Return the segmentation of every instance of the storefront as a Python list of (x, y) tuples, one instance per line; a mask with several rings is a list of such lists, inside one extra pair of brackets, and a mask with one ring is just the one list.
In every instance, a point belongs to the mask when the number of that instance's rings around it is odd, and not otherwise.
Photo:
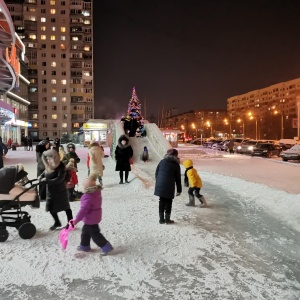
[(178, 147), (178, 135), (180, 135), (185, 132), (183, 132), (179, 130), (165, 129), (161, 129), (161, 131), (167, 140), (168, 140), (172, 147)]
[(84, 123), (82, 128), (84, 132), (84, 146), (88, 146), (91, 143), (95, 141), (100, 143), (103, 144), (108, 144), (108, 140), (109, 138), (108, 136), (110, 131), (110, 127), (113, 123), (113, 121), (111, 120), (97, 119), (92, 119), (85, 123)]

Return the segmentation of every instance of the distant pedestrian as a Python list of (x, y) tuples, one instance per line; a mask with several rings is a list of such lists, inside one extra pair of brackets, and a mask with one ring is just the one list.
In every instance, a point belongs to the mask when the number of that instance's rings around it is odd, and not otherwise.
[(29, 136), (28, 139), (28, 151), (31, 151), (29, 150), (33, 151), (33, 140), (31, 136)]
[(74, 143), (68, 143), (67, 146), (67, 151), (63, 159), (62, 160), (62, 161), (66, 166), (72, 157), (74, 160), (74, 166), (78, 171), (77, 165), (80, 161), (80, 159), (77, 154), (76, 151), (76, 147)]
[(173, 199), (175, 195), (175, 184), (177, 191), (176, 196), (180, 195), (182, 191), (181, 178), (180, 168), (178, 155), (178, 151), (175, 149), (169, 149), (163, 159), (159, 163), (156, 169), (155, 174), (155, 179), (156, 179), (154, 195), (159, 196), (159, 224), (171, 224), (175, 222), (170, 219), (172, 209), (172, 205)]
[(63, 145), (60, 145), (59, 150), (59, 154), (61, 162), (66, 154), (66, 152)]
[(233, 140), (230, 140), (227, 146), (230, 154), (234, 154), (234, 144)]
[(104, 154), (103, 147), (98, 144), (100, 143), (96, 142), (94, 142), (90, 144), (88, 152), (89, 160), (89, 167), (90, 173), (94, 173), (98, 175), (98, 179), (101, 186), (103, 185), (102, 180), (103, 172), (104, 168), (103, 165), (102, 158), (104, 158)]
[(81, 221), (83, 221), (84, 225), (82, 229), (81, 238), (81, 242), (77, 249), (83, 251), (87, 252), (91, 250), (90, 241), (93, 240), (96, 245), (102, 249), (101, 255), (106, 255), (113, 250), (112, 245), (105, 238), (100, 231), (99, 224), (102, 219), (102, 198), (101, 191), (102, 187), (96, 184), (96, 180), (99, 174), (91, 173), (89, 177), (83, 181), (82, 185), (84, 194), (82, 196), (80, 200), (80, 209), (77, 215), (73, 221), (75, 225)]
[(28, 136), (25, 136), (24, 141), (24, 150), (27, 151), (28, 151)]
[(3, 159), (6, 155), (8, 151), (8, 149), (6, 145), (2, 142), (2, 137), (0, 137), (0, 169), (4, 167), (4, 164)]
[(12, 140), (13, 139), (9, 138), (7, 144), (8, 149), (11, 149), (12, 145)]
[(193, 166), (193, 164), (192, 160), (185, 160), (182, 164), (186, 169), (184, 177), (184, 183), (186, 187), (189, 187), (188, 192), (189, 198), (189, 202), (185, 205), (188, 206), (195, 206), (195, 196), (198, 198), (201, 203), (200, 207), (205, 206), (206, 208), (207, 204), (205, 198), (200, 193), (200, 191), (202, 187), (202, 181), (197, 171)]
[(66, 175), (65, 179), (67, 186), (68, 198), (69, 202), (73, 202), (74, 200), (74, 191), (75, 187), (78, 183), (78, 179), (77, 174), (76, 175), (77, 170), (74, 166), (74, 159), (70, 159), (69, 163), (66, 166)]
[(145, 145), (143, 151), (141, 155), (141, 160), (143, 160), (145, 162), (149, 161), (149, 155), (148, 150), (146, 146)]
[(129, 183), (128, 178), (130, 170), (131, 172), (130, 160), (133, 156), (133, 150), (130, 144), (129, 143), (129, 138), (125, 135), (121, 135), (118, 140), (118, 143), (115, 150), (116, 167), (115, 170), (119, 172), (120, 180), (119, 184), (123, 184), (123, 171), (125, 174), (125, 183)]

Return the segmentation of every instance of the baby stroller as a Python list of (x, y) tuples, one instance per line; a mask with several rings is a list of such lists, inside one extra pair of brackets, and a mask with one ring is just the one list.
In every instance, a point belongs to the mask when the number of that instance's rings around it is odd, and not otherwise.
[[(2, 221), (0, 223), (0, 242), (5, 242), (9, 235), (9, 234), (5, 227), (14, 227), (18, 230), (19, 234), (22, 239), (30, 239), (36, 234), (36, 227), (31, 222), (31, 217), (28, 212), (22, 211), (22, 206), (31, 205), (32, 207), (39, 208), (40, 204), (36, 187), (41, 183), (33, 184), (33, 182), (39, 179), (29, 180), (25, 180), (28, 173), (24, 171), (24, 167), (20, 164), (15, 166), (10, 166), (0, 169), (0, 216)], [(31, 186), (26, 187), (27, 183)]]

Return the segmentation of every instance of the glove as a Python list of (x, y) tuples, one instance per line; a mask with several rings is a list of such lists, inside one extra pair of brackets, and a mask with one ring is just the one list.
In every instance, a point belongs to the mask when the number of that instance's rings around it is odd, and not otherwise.
[(176, 193), (176, 197), (181, 195), (181, 193)]

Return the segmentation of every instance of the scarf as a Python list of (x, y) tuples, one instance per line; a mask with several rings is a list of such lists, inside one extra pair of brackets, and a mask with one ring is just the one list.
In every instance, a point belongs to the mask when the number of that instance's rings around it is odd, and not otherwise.
[(193, 168), (193, 166), (192, 166), (188, 168), (187, 168), (184, 175), (184, 183), (186, 187), (189, 187), (189, 183), (187, 173), (189, 170)]

